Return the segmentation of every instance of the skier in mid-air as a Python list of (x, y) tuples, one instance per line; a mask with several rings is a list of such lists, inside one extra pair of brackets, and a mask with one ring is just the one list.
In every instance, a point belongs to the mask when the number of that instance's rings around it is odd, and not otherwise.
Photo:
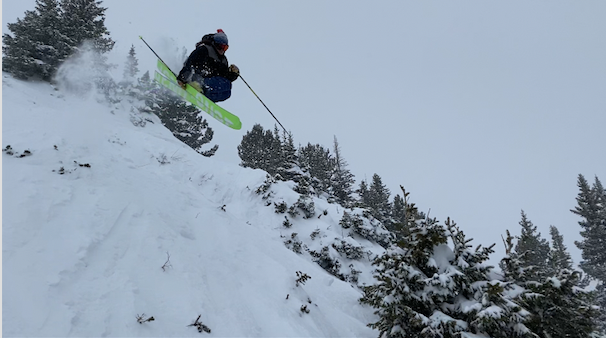
[(229, 64), (224, 52), (228, 49), (228, 40), (226, 35), (221, 29), (217, 29), (217, 33), (205, 35), (196, 45), (196, 49), (190, 54), (177, 78), (179, 85), (184, 89), (186, 84), (189, 84), (204, 95), (213, 102), (225, 101), (231, 96), (232, 82), (238, 78), (239, 74), (239, 70), (237, 66)]

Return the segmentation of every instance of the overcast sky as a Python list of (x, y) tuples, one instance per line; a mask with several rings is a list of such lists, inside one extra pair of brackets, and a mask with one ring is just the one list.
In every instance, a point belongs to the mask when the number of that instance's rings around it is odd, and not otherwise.
[[(572, 242), (579, 239), (578, 217), (569, 212), (575, 205), (577, 174), (584, 174), (591, 183), (596, 175), (606, 184), (606, 19), (606, 1), (516, 1), (498, 2), (476, 1), (295, 1), (105, 0), (106, 24), (116, 45), (110, 59), (122, 65), (131, 45), (135, 45), (142, 70), (155, 70), (155, 59), (137, 37), (141, 34), (169, 64), (178, 69), (184, 47), (188, 55), (201, 36), (222, 27), (230, 39), (229, 60), (240, 67), (242, 75), (287, 129), (293, 133), (296, 143), (318, 143), (330, 148), (335, 135), (351, 171), (359, 181), (378, 173), (393, 194), (400, 193), (400, 184), (410, 191), (412, 201), (438, 219), (453, 218), (479, 244), (498, 243), (493, 260), (499, 260), (504, 251), (500, 236), (508, 229), (519, 234), (520, 210), (524, 210), (547, 239), (549, 225), (558, 226), (577, 265), (581, 255)], [(210, 120), (220, 147), (216, 159), (239, 164), (236, 147), (256, 122), (271, 130), (276, 122), (241, 81), (236, 81), (232, 97), (221, 105), (241, 118), (244, 129), (236, 132)], [(6, 0), (2, 1), (3, 28), (34, 7), (35, 0)]]

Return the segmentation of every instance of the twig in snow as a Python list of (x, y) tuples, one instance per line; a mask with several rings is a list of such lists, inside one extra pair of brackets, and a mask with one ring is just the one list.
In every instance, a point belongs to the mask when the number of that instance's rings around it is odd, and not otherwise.
[(162, 267), (161, 267), (163, 271), (166, 271), (167, 268), (172, 268), (172, 264), (170, 262), (170, 256), (168, 252), (167, 253), (167, 258), (168, 256), (167, 260)]
[(150, 317), (146, 319), (144, 319), (145, 315), (144, 313), (140, 315), (136, 315), (137, 321), (139, 324), (143, 324), (145, 322), (150, 322), (155, 320), (153, 316)]
[(187, 326), (196, 326), (198, 330), (200, 333), (203, 332), (211, 333), (211, 329), (209, 328), (201, 322), (199, 322), (201, 315), (199, 315), (195, 321), (195, 322)]

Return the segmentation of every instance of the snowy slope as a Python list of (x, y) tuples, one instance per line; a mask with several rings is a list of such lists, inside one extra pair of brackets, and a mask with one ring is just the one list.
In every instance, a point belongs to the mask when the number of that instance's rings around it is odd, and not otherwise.
[[(382, 251), (378, 245), (361, 239), (345, 238), (339, 224), (343, 209), (318, 198), (315, 202), (318, 215), (326, 210), (327, 216), (305, 220), (298, 216), (289, 230), (281, 226), (285, 215), (276, 213), (254, 190), (265, 181), (265, 172), (243, 168), (201, 156), (174, 138), (155, 116), (140, 116), (132, 113), (129, 106), (111, 107), (87, 93), (76, 94), (56, 90), (47, 84), (21, 82), (3, 74), (3, 150), (10, 146), (14, 154), (3, 153), (3, 336), (117, 336), (313, 337), (367, 337), (377, 335), (365, 325), (376, 320), (370, 308), (359, 305), (360, 290), (332, 276), (315, 263), (308, 253), (296, 254), (283, 244), (296, 231), (308, 246), (319, 248), (338, 238), (353, 241), (376, 253)], [(272, 186), (275, 199), (293, 203), (298, 197), (287, 182)], [(355, 261), (357, 270), (362, 270), (359, 283), (371, 282), (370, 261)], [(199, 316), (212, 333), (200, 333), (190, 325)], [(297, 270), (312, 276), (304, 285), (296, 286)], [(135, 316), (143, 314), (156, 320), (139, 325)], [(216, 133), (230, 133), (229, 129), (213, 125)], [(321, 237), (312, 240), (308, 234), (320, 229)], [(309, 313), (300, 312), (303, 305), (308, 305)], [(342, 257), (343, 267), (352, 263)], [(32, 155), (21, 157), (27, 149)]]

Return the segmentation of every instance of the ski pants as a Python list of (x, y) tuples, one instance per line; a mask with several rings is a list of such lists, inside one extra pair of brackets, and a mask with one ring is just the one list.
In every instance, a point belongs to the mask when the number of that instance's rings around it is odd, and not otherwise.
[(205, 78), (196, 74), (192, 75), (192, 81), (200, 83), (204, 95), (209, 99), (214, 102), (218, 102), (227, 100), (231, 95), (232, 83), (227, 79), (223, 77), (217, 76)]

